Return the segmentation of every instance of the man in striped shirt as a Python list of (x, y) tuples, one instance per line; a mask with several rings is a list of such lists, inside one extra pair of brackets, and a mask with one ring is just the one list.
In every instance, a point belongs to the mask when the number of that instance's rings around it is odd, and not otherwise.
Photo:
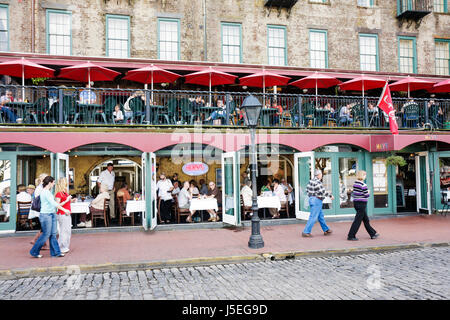
[(307, 188), (307, 193), (309, 197), (310, 215), (307, 223), (302, 233), (302, 237), (312, 237), (311, 232), (312, 228), (318, 219), (325, 236), (328, 235), (332, 232), (325, 222), (324, 216), (322, 208), (323, 204), (322, 201), (327, 197), (331, 197), (332, 201), (334, 198), (331, 193), (325, 190), (322, 183), (322, 170), (316, 169), (314, 174), (314, 178), (308, 183)]

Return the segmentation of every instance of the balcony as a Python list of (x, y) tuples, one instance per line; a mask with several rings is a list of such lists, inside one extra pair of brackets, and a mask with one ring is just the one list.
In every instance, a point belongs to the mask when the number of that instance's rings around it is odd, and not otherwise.
[[(210, 127), (245, 127), (240, 107), (247, 93), (225, 92), (159, 90), (116, 89), (104, 88), (81, 88), (26, 86), (10, 86), (0, 85), (1, 97), (9, 90), (14, 98), (12, 102), (4, 102), (0, 116), (0, 125), (19, 127), (37, 126), (68, 127), (140, 127), (157, 128), (192, 127), (199, 125)], [(389, 130), (388, 117), (376, 105), (379, 97), (344, 96), (335, 96), (292, 94), (254, 93), (264, 107), (259, 120), (259, 128), (298, 129), (303, 128), (369, 130)], [(412, 102), (402, 98), (393, 98), (394, 106), (397, 113), (398, 124), (401, 129), (413, 129), (422, 128), (425, 124), (436, 129), (450, 129), (450, 99), (416, 99)], [(345, 106), (352, 108), (345, 118), (340, 109)], [(115, 110), (121, 111), (123, 117), (117, 117)]]
[(427, 15), (432, 12), (432, 0), (397, 0), (397, 19), (402, 20), (416, 20), (414, 21), (420, 20)]

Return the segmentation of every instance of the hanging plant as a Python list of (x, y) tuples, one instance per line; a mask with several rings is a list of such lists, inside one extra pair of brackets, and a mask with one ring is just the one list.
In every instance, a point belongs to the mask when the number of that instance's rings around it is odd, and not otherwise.
[(386, 163), (389, 167), (389, 165), (395, 166), (399, 166), (402, 167), (406, 165), (407, 164), (405, 159), (401, 156), (393, 155), (390, 156), (386, 158)]
[(44, 82), (46, 80), (50, 78), (46, 77), (38, 77), (36, 78), (31, 78), (33, 85), (39, 85), (39, 84)]

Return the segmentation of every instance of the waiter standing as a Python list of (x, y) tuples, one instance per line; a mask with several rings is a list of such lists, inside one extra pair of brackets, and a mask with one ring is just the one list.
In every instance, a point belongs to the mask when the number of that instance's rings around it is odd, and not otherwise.
[(115, 196), (114, 192), (115, 192), (114, 186), (115, 178), (115, 174), (113, 170), (113, 163), (108, 163), (107, 165), (107, 169), (101, 172), (101, 173), (97, 181), (98, 187), (103, 183), (107, 185), (110, 198), (109, 206), (111, 219), (115, 219)]

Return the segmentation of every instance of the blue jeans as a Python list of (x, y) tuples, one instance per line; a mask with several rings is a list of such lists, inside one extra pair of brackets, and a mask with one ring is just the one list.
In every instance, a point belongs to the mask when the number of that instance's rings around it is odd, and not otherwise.
[(321, 200), (316, 197), (310, 197), (309, 200), (310, 211), (310, 215), (307, 223), (304, 229), (303, 233), (307, 234), (311, 233), (311, 231), (314, 225), (317, 221), (318, 220), (320, 224), (323, 231), (325, 232), (330, 229), (329, 228), (326, 223), (324, 217), (323, 211), (322, 208), (323, 204)]
[(15, 123), (17, 118), (14, 112), (8, 107), (3, 107), (2, 105), (1, 110), (2, 112), (7, 115), (8, 119), (9, 117), (10, 122)]
[(46, 242), (49, 238), (50, 246), (50, 252), (51, 256), (59, 256), (61, 253), (56, 237), (57, 233), (57, 220), (56, 213), (43, 213), (41, 212), (39, 216), (42, 231), (42, 235), (39, 237), (30, 251), (31, 256), (38, 256), (42, 247)]

